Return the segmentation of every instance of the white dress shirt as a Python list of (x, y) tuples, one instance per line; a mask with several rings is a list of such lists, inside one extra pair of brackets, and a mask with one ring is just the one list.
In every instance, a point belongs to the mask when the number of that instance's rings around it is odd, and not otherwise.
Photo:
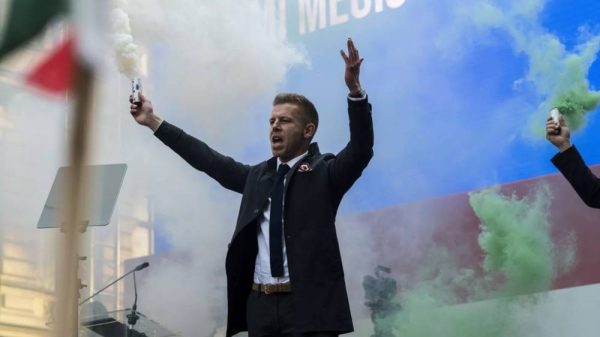
[[(271, 199), (270, 197), (263, 211), (263, 215), (259, 219), (259, 225), (257, 230), (258, 234), (258, 252), (255, 264), (254, 278), (254, 282), (260, 284), (273, 284), (289, 282), (289, 275), (285, 241), (283, 237), (284, 230), (282, 232), (284, 263), (284, 273), (282, 277), (271, 277), (269, 237)], [(279, 165), (286, 164), (291, 168), (302, 158), (309, 152), (305, 152), (305, 153), (293, 159), (286, 163), (282, 163), (278, 157), (277, 162), (277, 169), (279, 169)], [(282, 219), (282, 225), (285, 226), (285, 225)], [(283, 183), (285, 184), (285, 178)]]

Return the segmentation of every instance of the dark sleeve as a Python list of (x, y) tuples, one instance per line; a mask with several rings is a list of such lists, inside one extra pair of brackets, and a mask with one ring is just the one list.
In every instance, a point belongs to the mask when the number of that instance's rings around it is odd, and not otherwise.
[(160, 140), (169, 147), (193, 167), (200, 171), (204, 172), (224, 187), (228, 189), (239, 193), (243, 193), (244, 188), (250, 167), (240, 163), (229, 157), (223, 155), (214, 150), (203, 142), (187, 134), (179, 128), (165, 121), (164, 120), (154, 134)]
[(571, 185), (587, 206), (594, 208), (600, 208), (600, 179), (594, 175), (586, 164), (575, 146), (572, 147), (563, 152), (556, 155), (550, 160), (558, 169)]
[(328, 163), (329, 175), (330, 181), (335, 195), (339, 198), (348, 191), (361, 175), (373, 156), (374, 135), (372, 117), (372, 108), (368, 101), (368, 97), (363, 100), (357, 101), (348, 100), (348, 108), (350, 132), (350, 140), (346, 147), (332, 160)]

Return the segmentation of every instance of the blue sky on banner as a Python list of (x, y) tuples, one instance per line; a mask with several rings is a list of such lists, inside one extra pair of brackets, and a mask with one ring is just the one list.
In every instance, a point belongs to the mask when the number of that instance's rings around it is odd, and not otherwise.
[[(564, 47), (563, 54), (578, 53), (577, 45), (594, 40), (600, 31), (600, 7), (592, 0), (518, 0), (500, 1), (478, 0), (457, 1), (365, 0), (263, 0), (269, 16), (277, 18), (271, 25), (274, 35), (303, 46), (309, 54), (312, 65), (293, 69), (282, 90), (301, 92), (314, 101), (319, 110), (322, 121), (315, 139), (326, 153), (343, 148), (348, 138), (343, 67), (339, 52), (351, 35), (365, 60), (361, 77), (374, 108), (376, 142), (375, 156), (370, 166), (348, 195), (340, 212), (352, 213), (524, 179), (557, 172), (549, 161), (556, 151), (542, 136), (534, 132), (531, 121), (543, 127), (546, 111), (540, 111), (549, 93), (542, 87), (553, 84), (554, 74), (545, 74), (537, 84), (526, 78), (532, 67), (530, 55), (555, 52), (539, 41), (549, 36)], [(572, 137), (589, 164), (600, 164), (600, 122), (593, 112), (586, 126)], [(587, 77), (591, 88), (600, 88), (600, 62), (594, 62), (597, 51), (587, 60), (591, 65)], [(506, 14), (504, 26), (489, 14), (493, 7)], [(522, 53), (517, 42), (519, 37), (538, 47)], [(514, 30), (511, 35), (507, 28), (511, 23)]]

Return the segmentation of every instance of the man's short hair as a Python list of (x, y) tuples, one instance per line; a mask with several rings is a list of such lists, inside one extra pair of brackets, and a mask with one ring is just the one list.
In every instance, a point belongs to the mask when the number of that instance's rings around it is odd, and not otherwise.
[(318, 127), (319, 120), (318, 113), (313, 103), (304, 96), (299, 94), (293, 93), (280, 93), (274, 98), (273, 102), (273, 106), (284, 104), (292, 104), (297, 106), (302, 114), (303, 119), (306, 124), (311, 123), (315, 125), (315, 134)]

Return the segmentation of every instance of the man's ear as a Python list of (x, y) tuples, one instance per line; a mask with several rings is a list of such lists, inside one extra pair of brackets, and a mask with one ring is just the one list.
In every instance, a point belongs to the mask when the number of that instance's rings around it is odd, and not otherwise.
[(316, 130), (316, 126), (312, 123), (310, 123), (306, 125), (304, 129), (304, 135), (303, 133), (304, 138), (310, 139), (311, 138), (314, 136)]

